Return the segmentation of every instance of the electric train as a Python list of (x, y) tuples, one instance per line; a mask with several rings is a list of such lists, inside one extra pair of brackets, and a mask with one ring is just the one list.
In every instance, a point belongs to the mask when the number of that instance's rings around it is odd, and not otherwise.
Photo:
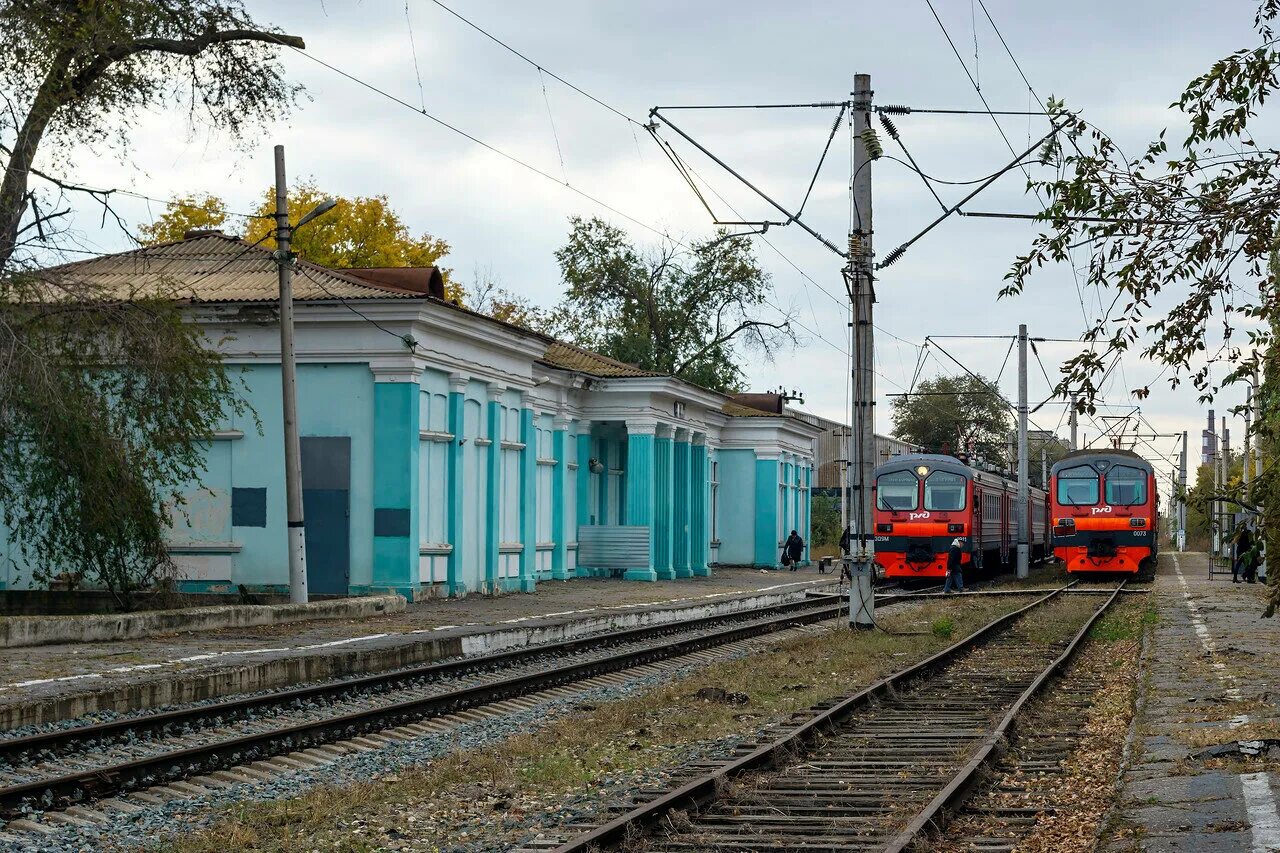
[[(874, 489), (875, 559), (886, 577), (902, 579), (933, 579), (945, 577), (948, 551), (953, 540), (959, 537), (964, 544), (961, 568), (996, 569), (1017, 560), (1017, 484), (1013, 480), (973, 468), (953, 456), (931, 454), (908, 454), (895, 457), (876, 468)], [(1043, 489), (1030, 488), (1028, 506), (1030, 559), (1036, 562), (1045, 559), (1050, 553), (1048, 496)]]
[(1154, 468), (1134, 452), (1116, 449), (1074, 451), (1053, 466), (1051, 479), (1054, 552), (1071, 574), (1106, 573), (1136, 576), (1142, 579), (1153, 578), (1158, 554), (1158, 497)]

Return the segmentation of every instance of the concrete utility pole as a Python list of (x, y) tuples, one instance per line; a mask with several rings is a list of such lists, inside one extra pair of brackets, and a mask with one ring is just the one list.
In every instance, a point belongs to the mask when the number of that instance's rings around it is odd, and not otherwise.
[(1187, 476), (1188, 432), (1182, 431), (1182, 444), (1179, 463), (1178, 482), (1181, 498), (1178, 509), (1179, 528), (1178, 539), (1178, 551), (1184, 551), (1186, 546), (1186, 532), (1187, 510), (1186, 500)]
[[(1254, 465), (1254, 479), (1261, 479), (1263, 471), (1263, 462), (1261, 453), (1255, 452)], [(1259, 385), (1259, 378), (1258, 371), (1256, 368), (1253, 372), (1251, 392), (1251, 399), (1257, 396)]]
[(1019, 366), (1018, 409), (1018, 419), (1017, 520), (1017, 577), (1024, 580), (1029, 574), (1029, 544), (1028, 515), (1029, 493), (1028, 470), (1028, 370), (1027, 355), (1028, 337), (1026, 324), (1020, 324), (1018, 331)]
[(1076, 399), (1072, 396), (1069, 417), (1070, 441), (1070, 450), (1075, 451), (1079, 449), (1077, 441), (1078, 417), (1076, 406)]
[(853, 193), (856, 217), (849, 237), (848, 268), (852, 297), (853, 340), (851, 444), (849, 454), (851, 543), (850, 626), (859, 629), (874, 628), (874, 526), (871, 497), (874, 467), (875, 388), (874, 383), (873, 306), (874, 300), (873, 273), (871, 153), (866, 143), (866, 135), (871, 127), (872, 88), (870, 74), (856, 74), (852, 96), (852, 116), (854, 134)]
[(1251, 431), (1253, 396), (1253, 389), (1251, 384), (1246, 388), (1247, 394), (1243, 416), (1245, 430), (1242, 455), (1242, 478), (1246, 499), (1249, 495), (1249, 490), (1252, 478), (1251, 443)]
[(288, 215), (287, 186), (283, 146), (277, 145), (274, 149), (276, 194), (276, 233), (277, 249), (275, 253), (279, 280), (281, 347), (281, 374), (283, 405), (284, 437), (290, 601), (294, 603), (306, 603), (308, 598), (299, 434), (297, 421), (295, 356), (293, 334), (294, 330), (291, 279), (294, 258), (290, 250), (291, 230)]
[(1046, 491), (1049, 489), (1048, 473), (1047, 446), (1043, 441), (1041, 444), (1041, 488)]

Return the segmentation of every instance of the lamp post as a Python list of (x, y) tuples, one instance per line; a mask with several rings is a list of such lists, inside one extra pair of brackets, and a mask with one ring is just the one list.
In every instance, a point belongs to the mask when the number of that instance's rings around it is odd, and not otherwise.
[(290, 603), (305, 603), (309, 600), (307, 580), (299, 431), (297, 422), (296, 373), (291, 275), (296, 256), (291, 250), (292, 231), (331, 209), (337, 204), (333, 199), (326, 200), (303, 216), (296, 227), (289, 224), (287, 190), (283, 145), (274, 147), (276, 191), (276, 249), (274, 256), (278, 272), (281, 339), (281, 371), (284, 431)]

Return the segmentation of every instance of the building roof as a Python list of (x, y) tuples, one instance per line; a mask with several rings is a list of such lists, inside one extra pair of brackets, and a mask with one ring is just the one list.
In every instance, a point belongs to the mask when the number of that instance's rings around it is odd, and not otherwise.
[(651, 377), (666, 376), (664, 373), (649, 371), (567, 343), (552, 339), (542, 361), (550, 366), (604, 378)]
[[(279, 295), (277, 266), (271, 249), (215, 230), (191, 232), (186, 239), (56, 266), (43, 272), (68, 277), (116, 298), (127, 299), (143, 295), (160, 295), (196, 303), (247, 303), (276, 301)], [(497, 319), (443, 299), (443, 282), (438, 268), (399, 269), (382, 268), (341, 270), (329, 268), (298, 258), (292, 280), (295, 301), (323, 301), (353, 299), (423, 299), (548, 342), (541, 362), (549, 366), (601, 378), (631, 378), (664, 377), (669, 374), (647, 370)], [(791, 414), (767, 411), (726, 400), (721, 411), (731, 417), (799, 419)]]
[[(265, 302), (278, 300), (278, 274), (272, 250), (217, 232), (203, 232), (188, 239), (70, 263), (45, 270), (46, 274), (56, 273), (122, 299), (142, 295), (160, 295), (195, 302)], [(294, 299), (302, 300), (362, 299), (373, 298), (420, 298), (426, 294), (405, 286), (396, 286), (360, 277), (357, 270), (346, 274), (298, 258), (293, 284)]]

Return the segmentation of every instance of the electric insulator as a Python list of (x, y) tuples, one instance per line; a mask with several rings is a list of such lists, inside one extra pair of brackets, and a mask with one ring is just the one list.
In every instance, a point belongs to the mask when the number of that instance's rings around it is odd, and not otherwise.
[(902, 115), (911, 113), (911, 107), (902, 105), (885, 105), (876, 107), (876, 111), (882, 114), (897, 114)]
[(862, 132), (861, 137), (869, 159), (874, 160), (879, 159), (883, 154), (883, 148), (873, 127), (869, 126)]
[(896, 262), (905, 252), (905, 247), (900, 246), (891, 251), (880, 264), (880, 268), (884, 268), (889, 266)]
[(896, 127), (887, 115), (882, 113), (879, 117), (882, 123), (892, 138), (896, 140), (899, 138), (898, 131)]

